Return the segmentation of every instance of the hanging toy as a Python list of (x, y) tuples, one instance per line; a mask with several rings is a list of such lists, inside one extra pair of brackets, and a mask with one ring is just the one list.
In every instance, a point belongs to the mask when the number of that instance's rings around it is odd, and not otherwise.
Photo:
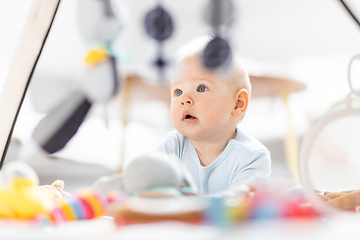
[(119, 89), (119, 75), (117, 67), (117, 62), (112, 45), (120, 30), (123, 26), (122, 15), (122, 8), (118, 5), (119, 1), (111, 0), (80, 0), (78, 11), (80, 30), (83, 37), (91, 46), (85, 59), (85, 64), (87, 67), (82, 83), (79, 88), (68, 96), (44, 118), (40, 121), (34, 130), (32, 136), (36, 146), (50, 154), (54, 153), (63, 148), (66, 144), (76, 133), (94, 103), (101, 103), (106, 104), (111, 98), (115, 96)]
[(214, 34), (214, 38), (209, 42), (204, 51), (202, 57), (203, 62), (204, 66), (209, 69), (213, 69), (218, 68), (225, 65), (229, 66), (231, 59), (231, 49), (229, 43), (226, 41), (225, 36), (226, 32), (231, 24), (233, 20), (233, 11), (234, 7), (231, 0), (210, 0), (206, 8), (205, 13), (205, 20), (213, 29)]
[(162, 7), (160, 2), (157, 7), (147, 13), (144, 24), (145, 24), (146, 31), (149, 36), (157, 41), (158, 45), (157, 54), (157, 58), (153, 64), (157, 67), (158, 71), (158, 77), (160, 82), (164, 81), (166, 76), (164, 70), (169, 65), (168, 61), (164, 57), (163, 48), (163, 41), (169, 38), (173, 31), (173, 22), (171, 17), (167, 11)]

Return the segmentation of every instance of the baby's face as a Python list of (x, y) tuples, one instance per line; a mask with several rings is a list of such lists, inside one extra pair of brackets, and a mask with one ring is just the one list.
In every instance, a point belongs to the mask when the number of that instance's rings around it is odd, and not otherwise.
[(231, 114), (235, 104), (235, 95), (236, 89), (230, 81), (223, 80), (218, 78), (217, 74), (204, 68), (198, 59), (192, 59), (184, 64), (184, 68), (181, 75), (172, 82), (171, 89), (171, 118), (173, 125), (177, 131), (191, 139), (198, 140), (208, 140), (215, 139), (234, 130), (233, 119)]

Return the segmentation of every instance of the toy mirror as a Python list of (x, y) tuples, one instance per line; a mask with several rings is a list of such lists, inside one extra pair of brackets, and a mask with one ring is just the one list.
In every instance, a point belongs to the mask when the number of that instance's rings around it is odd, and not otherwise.
[[(324, 116), (317, 120), (304, 136), (300, 151), (299, 162), (300, 178), (310, 200), (321, 209), (327, 212), (332, 212), (336, 210), (355, 212), (360, 211), (360, 147), (360, 92), (354, 89), (351, 79), (357, 79), (360, 74), (360, 68), (353, 63), (358, 64), (359, 54), (351, 60), (349, 67), (349, 83), (351, 91), (342, 102), (335, 104)], [(356, 71), (358, 76), (354, 78)]]
[[(299, 169), (300, 179), (309, 200), (320, 210), (326, 212), (356, 212), (360, 211), (360, 159), (358, 159), (360, 155), (360, 88), (358, 88), (360, 75), (360, 55), (358, 54), (351, 59), (348, 69), (348, 82), (351, 90), (344, 100), (334, 105), (326, 114), (316, 121), (306, 133), (303, 139), (300, 150), (299, 159)], [(339, 2), (358, 26), (360, 26), (360, 15), (358, 11), (359, 7), (354, 1), (348, 0), (339, 0)]]

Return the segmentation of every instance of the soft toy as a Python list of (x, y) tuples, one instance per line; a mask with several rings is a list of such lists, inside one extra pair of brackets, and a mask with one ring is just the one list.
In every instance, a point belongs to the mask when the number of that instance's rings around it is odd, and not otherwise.
[(99, 189), (104, 194), (114, 191), (121, 192), (134, 196), (153, 197), (166, 197), (184, 195), (191, 195), (198, 194), (198, 189), (188, 169), (179, 161), (175, 158), (163, 153), (157, 152), (152, 153), (143, 154), (130, 161), (126, 166), (123, 173), (101, 178), (96, 181), (93, 186)]
[(40, 215), (47, 217), (49, 213), (54, 207), (54, 202), (49, 194), (43, 191), (40, 191), (38, 187), (39, 180), (37, 175), (32, 168), (23, 162), (15, 161), (8, 164), (3, 167), (3, 173), (4, 181), (0, 190), (0, 218), (6, 218), (28, 220), (33, 219)]
[(64, 200), (64, 196), (70, 196), (70, 194), (64, 191), (64, 182), (61, 180), (57, 180), (53, 182), (52, 185), (44, 185), (38, 186), (38, 190), (42, 191), (40, 192), (45, 192), (50, 195), (55, 204), (59, 204)]
[(35, 171), (29, 165), (24, 162), (18, 161), (13, 161), (5, 165), (0, 173), (0, 219), (9, 219), (24, 220), (42, 224), (44, 219), (48, 223), (59, 223), (74, 220), (91, 219), (103, 216), (107, 211), (108, 202), (120, 200), (115, 195), (106, 198), (96, 190), (91, 188), (80, 189), (71, 195), (64, 191), (64, 182), (61, 180), (56, 180), (50, 185), (43, 185), (39, 186), (39, 179)]

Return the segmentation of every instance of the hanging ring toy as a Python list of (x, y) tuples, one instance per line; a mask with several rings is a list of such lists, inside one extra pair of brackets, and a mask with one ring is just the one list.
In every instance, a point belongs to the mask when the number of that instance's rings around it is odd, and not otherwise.
[(360, 97), (360, 90), (358, 90), (354, 89), (353, 84), (352, 86), (351, 72), (352, 66), (354, 61), (356, 60), (360, 60), (360, 54), (356, 54), (358, 55), (353, 56), (350, 61), (348, 69), (348, 82), (350, 87), (351, 93), (352, 93)]

